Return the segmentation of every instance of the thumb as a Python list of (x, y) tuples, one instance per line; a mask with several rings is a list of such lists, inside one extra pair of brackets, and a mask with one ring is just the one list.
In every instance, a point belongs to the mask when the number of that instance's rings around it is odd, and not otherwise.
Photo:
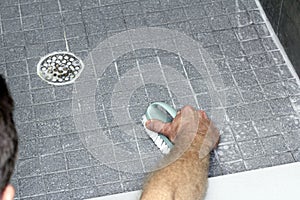
[(164, 135), (168, 135), (171, 130), (171, 123), (165, 123), (159, 120), (153, 119), (152, 120), (148, 120), (145, 125), (146, 125), (147, 128), (152, 131), (157, 132), (158, 132)]

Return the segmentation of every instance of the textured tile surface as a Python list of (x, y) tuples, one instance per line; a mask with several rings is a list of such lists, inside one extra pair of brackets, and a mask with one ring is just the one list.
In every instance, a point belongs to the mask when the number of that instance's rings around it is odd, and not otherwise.
[[(221, 137), (219, 148), (212, 153), (209, 176), (216, 176), (299, 161), (300, 100), (298, 78), (293, 76), (278, 47), (275, 43), (256, 5), (254, 0), (239, 0), (238, 5), (229, 0), (217, 1), (206, 0), (178, 1), (147, 0), (143, 1), (97, 0), (72, 0), (18, 1), (1, 2), (0, 15), (0, 71), (6, 78), (15, 100), (16, 107), (14, 115), (20, 139), (19, 159), (12, 182), (17, 188), (16, 199), (82, 199), (141, 189), (144, 177), (155, 165), (162, 156), (158, 150), (147, 136), (140, 121), (149, 103), (156, 101), (164, 101), (178, 109), (187, 104), (206, 109), (220, 127)], [(75, 84), (60, 86), (49, 85), (36, 76), (36, 66), (41, 56), (54, 51), (70, 51), (81, 57), (86, 65), (83, 73)], [(136, 30), (148, 27), (159, 27), (179, 33), (165, 31), (162, 37), (152, 37), (149, 32), (139, 36)], [(185, 34), (193, 44), (180, 37), (181, 33)], [(99, 48), (99, 43), (115, 37), (108, 42)], [(130, 30), (132, 35), (122, 35), (125, 30)], [(122, 43), (114, 38), (122, 36)], [(220, 111), (224, 111), (224, 116), (219, 115)], [(78, 93), (79, 99), (73, 99)]]

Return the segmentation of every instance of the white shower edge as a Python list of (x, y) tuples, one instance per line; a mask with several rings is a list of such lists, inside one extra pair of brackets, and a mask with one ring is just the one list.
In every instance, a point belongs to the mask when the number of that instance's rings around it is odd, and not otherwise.
[[(209, 178), (208, 182), (209, 186), (205, 200), (241, 200), (239, 199), (248, 200), (280, 200), (284, 199), (295, 200), (300, 198), (300, 192), (299, 188), (300, 182), (300, 162), (289, 164), (255, 170), (232, 174)], [(138, 200), (142, 191), (138, 191), (128, 192), (107, 196), (90, 199), (91, 200), (115, 200), (119, 199), (124, 200)]]

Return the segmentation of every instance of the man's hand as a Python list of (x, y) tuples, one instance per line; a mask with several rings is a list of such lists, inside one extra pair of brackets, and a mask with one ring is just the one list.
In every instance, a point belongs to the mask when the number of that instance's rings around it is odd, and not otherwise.
[(190, 106), (185, 106), (179, 111), (173, 121), (169, 123), (165, 123), (161, 121), (153, 119), (146, 122), (146, 127), (150, 130), (160, 133), (168, 137), (171, 142), (176, 143), (176, 139), (179, 134), (183, 133), (187, 134), (188, 133), (195, 135), (196, 134), (203, 136), (205, 138), (203, 142), (204, 145), (211, 150), (212, 149), (217, 146), (219, 139), (219, 133), (213, 124), (208, 118), (206, 114), (203, 110), (196, 110)]

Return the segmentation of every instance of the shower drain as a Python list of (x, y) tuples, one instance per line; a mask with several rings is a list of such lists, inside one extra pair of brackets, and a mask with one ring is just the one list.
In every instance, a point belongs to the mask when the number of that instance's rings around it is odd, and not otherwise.
[(77, 57), (73, 54), (69, 52), (55, 52), (47, 55), (40, 60), (37, 66), (37, 74), (44, 80), (50, 84), (57, 85), (62, 85), (69, 84), (73, 82), (78, 78), (84, 67), (83, 62)]

